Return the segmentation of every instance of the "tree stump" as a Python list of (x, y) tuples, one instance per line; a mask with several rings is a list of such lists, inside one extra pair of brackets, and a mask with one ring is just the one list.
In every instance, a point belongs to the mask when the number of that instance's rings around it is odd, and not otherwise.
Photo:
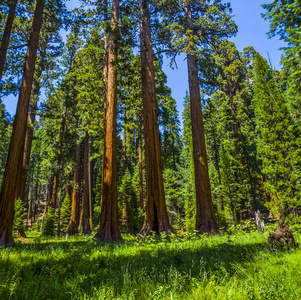
[(298, 245), (295, 241), (295, 239), (293, 235), (293, 230), (286, 224), (282, 221), (280, 221), (276, 230), (269, 235), (268, 240), (269, 245), (273, 248), (277, 248), (284, 249), (282, 248), (286, 247), (289, 249), (297, 247)]

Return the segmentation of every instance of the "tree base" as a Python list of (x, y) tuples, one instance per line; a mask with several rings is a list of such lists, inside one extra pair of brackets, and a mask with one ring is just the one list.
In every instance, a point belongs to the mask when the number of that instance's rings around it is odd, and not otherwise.
[(159, 226), (159, 228), (155, 228), (155, 226), (152, 226), (148, 224), (144, 224), (141, 230), (140, 230), (139, 234), (144, 235), (151, 235), (154, 231), (158, 236), (161, 233), (165, 232), (167, 234), (175, 234), (175, 232), (172, 227), (168, 224), (165, 224), (165, 226)]
[(13, 247), (15, 244), (13, 237), (12, 232), (9, 232), (5, 231), (1, 234), (0, 239), (0, 247)]
[(82, 225), (83, 229), (83, 234), (86, 235), (90, 235), (92, 232), (90, 228), (89, 221), (90, 220), (85, 219), (87, 220), (84, 220)]
[(219, 229), (217, 225), (213, 223), (208, 221), (208, 223), (207, 224), (203, 224), (199, 226), (196, 226), (196, 230), (199, 234), (206, 233), (218, 233), (219, 231)]
[(69, 234), (74, 234), (78, 233), (78, 226), (75, 222), (71, 222), (71, 220), (66, 230), (68, 233)]
[(97, 230), (99, 231), (95, 234), (94, 238), (98, 240), (99, 241), (107, 243), (114, 242), (124, 242), (124, 240), (121, 235), (120, 232), (112, 233), (108, 230)]

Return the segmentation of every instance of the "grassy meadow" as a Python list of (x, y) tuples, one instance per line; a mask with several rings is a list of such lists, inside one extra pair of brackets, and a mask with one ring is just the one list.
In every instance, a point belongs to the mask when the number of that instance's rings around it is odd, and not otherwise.
[[(81, 236), (65, 238), (43, 239), (31, 231), (26, 240), (18, 241), (14, 248), (0, 249), (0, 299), (140, 299), (301, 299), (301, 250), (271, 251), (267, 245), (268, 232), (261, 235), (254, 231), (233, 230), (223, 234), (198, 236), (194, 234), (187, 235), (180, 238), (162, 236), (161, 240), (151, 236), (137, 241), (134, 237), (126, 236), (124, 244), (99, 244), (90, 237)], [(294, 231), (297, 242), (301, 242), (301, 232)], [(275, 227), (274, 225), (269, 228), (270, 233)]]

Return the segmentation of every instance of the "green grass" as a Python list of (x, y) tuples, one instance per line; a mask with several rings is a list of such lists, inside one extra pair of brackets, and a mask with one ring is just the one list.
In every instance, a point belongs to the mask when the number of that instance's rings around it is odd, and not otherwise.
[[(248, 233), (242, 232), (230, 235), (198, 236), (193, 235), (185, 238), (163, 238), (159, 241), (151, 237), (137, 243), (129, 237), (124, 244), (99, 244), (90, 237), (74, 237), (67, 239), (41, 239), (31, 236), (27, 239), (32, 243), (17, 243), (13, 249), (0, 249), (0, 299), (139, 299), (301, 299), (301, 250), (282, 251), (270, 251), (267, 246), (268, 233), (261, 235), (254, 232)], [(299, 243), (301, 235), (297, 232), (296, 238)]]

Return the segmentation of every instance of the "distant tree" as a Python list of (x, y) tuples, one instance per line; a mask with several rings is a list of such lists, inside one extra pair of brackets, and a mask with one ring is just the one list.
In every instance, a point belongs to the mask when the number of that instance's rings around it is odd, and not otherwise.
[(9, 114), (6, 112), (4, 104), (0, 102), (0, 151), (1, 155), (0, 160), (0, 182), (2, 181), (2, 177), (3, 175), (6, 162), (7, 154), (9, 146), (9, 143), (11, 131), (11, 124)]
[(135, 190), (133, 178), (131, 174), (127, 168), (122, 179), (122, 181), (119, 187), (119, 194), (123, 197), (122, 202), (122, 210), (124, 214), (121, 221), (122, 227), (124, 231), (129, 233), (136, 234), (139, 232), (143, 223), (143, 219), (139, 205), (138, 196)]
[[(270, 21), (270, 30), (268, 33), (269, 37), (273, 37), (277, 35), (283, 40), (285, 40), (287, 44), (283, 51), (282, 62), (283, 67), (281, 77), (285, 80), (282, 88), (285, 93), (291, 115), (294, 122), (296, 132), (296, 137), (299, 150), (301, 143), (300, 135), (301, 125), (301, 84), (300, 80), (301, 70), (301, 61), (300, 57), (301, 47), (301, 38), (300, 34), (301, 28), (301, 21), (300, 23), (301, 13), (300, 2), (297, 0), (287, 0), (283, 1), (275, 0), (270, 3), (262, 5), (266, 12), (262, 15), (264, 19)], [(299, 159), (298, 165), (299, 173), (301, 164)]]
[(62, 204), (61, 213), (61, 226), (64, 231), (66, 231), (68, 226), (71, 214), (71, 203), (69, 194), (67, 193)]
[(41, 235), (44, 236), (54, 236), (55, 234), (55, 212), (54, 208), (50, 207), (43, 221)]
[(195, 229), (196, 210), (195, 191), (194, 169), (193, 150), (193, 146), (191, 132), (191, 119), (190, 104), (190, 100), (187, 90), (184, 99), (184, 108), (182, 117), (183, 119), (183, 131), (184, 147), (182, 151), (182, 163), (181, 161), (182, 171), (180, 172), (182, 179), (183, 187), (183, 191), (185, 202), (184, 206), (185, 208), (185, 223), (186, 229), (189, 233)]
[(286, 216), (288, 207), (296, 208), (300, 203), (300, 199), (298, 193), (296, 193), (296, 185), (298, 178), (293, 170), (294, 158), (294, 137), (289, 113), (285, 101), (284, 95), (277, 85), (271, 69), (266, 61), (257, 53), (255, 57), (254, 98), (254, 102), (256, 118), (257, 128), (259, 132), (258, 141), (258, 151), (261, 156), (263, 164), (262, 168), (262, 172), (266, 177), (264, 184), (266, 191), (270, 197), (270, 201), (267, 205), (273, 213), (282, 216)]

